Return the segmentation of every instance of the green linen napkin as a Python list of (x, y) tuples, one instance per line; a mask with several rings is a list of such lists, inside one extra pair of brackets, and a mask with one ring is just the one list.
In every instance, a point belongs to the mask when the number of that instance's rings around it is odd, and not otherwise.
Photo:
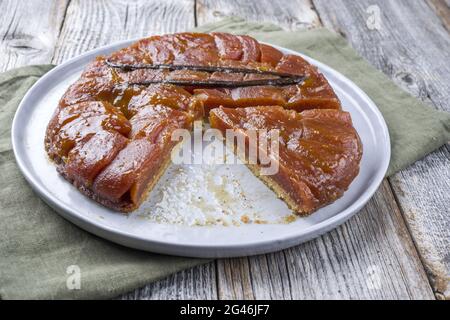
[[(0, 299), (35, 298), (111, 298), (183, 269), (209, 261), (152, 254), (126, 248), (104, 240), (81, 230), (59, 216), (35, 195), (20, 173), (15, 162), (10, 141), (10, 126), (17, 106), (25, 93), (37, 79), (51, 69), (51, 65), (23, 67), (0, 74)], [(335, 68), (357, 83), (375, 102), (383, 114), (389, 126), (392, 145), (392, 156), (389, 174), (393, 173), (407, 166), (450, 140), (450, 114), (437, 111), (412, 97), (397, 87), (385, 76), (373, 68), (355, 53), (341, 37), (324, 29), (308, 31), (286, 32), (275, 26), (267, 24), (249, 23), (239, 19), (232, 18), (202, 27), (197, 31), (208, 32), (217, 30), (243, 34), (248, 33), (261, 40), (276, 44), (302, 52)], [(80, 289), (76, 289), (78, 267), (80, 272)]]

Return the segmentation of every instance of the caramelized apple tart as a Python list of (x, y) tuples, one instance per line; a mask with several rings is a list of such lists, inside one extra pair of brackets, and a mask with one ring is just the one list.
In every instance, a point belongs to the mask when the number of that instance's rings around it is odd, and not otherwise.
[(171, 137), (176, 129), (192, 129), (194, 120), (209, 120), (211, 126), (223, 132), (227, 130), (262, 129), (279, 131), (278, 173), (270, 176), (260, 175), (261, 164), (248, 164), (249, 168), (259, 177), (298, 214), (309, 214), (341, 197), (358, 173), (362, 152), (362, 146), (349, 114), (341, 110), (340, 101), (323, 75), (313, 66), (299, 56), (284, 54), (271, 46), (258, 43), (254, 38), (223, 33), (180, 33), (146, 38), (107, 56), (101, 56), (88, 65), (78, 80), (70, 86), (61, 99), (46, 131), (45, 148), (60, 174), (87, 196), (105, 206), (121, 212), (130, 212), (139, 207), (170, 163), (171, 152), (177, 144)]

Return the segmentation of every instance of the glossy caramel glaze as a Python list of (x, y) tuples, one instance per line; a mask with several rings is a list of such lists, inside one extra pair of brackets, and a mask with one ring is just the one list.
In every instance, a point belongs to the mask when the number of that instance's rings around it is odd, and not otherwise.
[[(284, 55), (278, 50), (268, 45), (260, 44), (250, 36), (239, 36), (223, 33), (200, 34), (196, 33), (179, 33), (142, 39), (131, 45), (106, 56), (98, 57), (86, 67), (80, 78), (65, 92), (48, 126), (45, 141), (45, 147), (50, 158), (55, 161), (59, 172), (82, 192), (102, 204), (117, 210), (127, 212), (137, 208), (163, 171), (175, 144), (170, 138), (173, 131), (180, 128), (190, 129), (194, 120), (206, 117), (211, 109), (221, 106), (240, 108), (263, 105), (273, 105), (281, 107), (269, 107), (280, 114), (283, 108), (299, 111), (314, 109), (331, 109), (340, 110), (340, 102), (329, 84), (316, 68), (298, 56)], [(266, 86), (226, 89), (220, 88), (182, 87), (165, 84), (143, 86), (135, 83), (147, 81), (168, 79), (181, 80), (225, 80), (230, 81), (260, 79), (273, 76), (249, 74), (212, 73), (184, 70), (121, 69), (108, 66), (106, 60), (118, 64), (169, 64), (236, 67), (289, 73), (308, 76), (303, 84), (280, 87)], [(307, 187), (318, 194), (314, 196), (319, 203), (341, 194), (337, 189), (341, 190), (354, 178), (350, 175), (338, 180), (314, 180), (302, 179), (312, 185)], [(322, 197), (319, 183), (336, 183), (336, 190), (329, 189), (329, 195)], [(311, 161), (310, 167), (314, 165), (314, 144), (310, 144), (310, 158), (299, 160), (294, 157), (285, 161)], [(336, 124), (336, 130), (342, 127), (352, 127), (348, 122), (341, 121)], [(310, 175), (317, 173), (312, 169), (301, 173)], [(320, 161), (329, 161), (321, 155)]]
[(276, 186), (276, 191), (282, 190), (279, 195), (287, 200), (292, 209), (299, 213), (306, 214), (310, 213), (342, 196), (358, 173), (362, 152), (362, 147), (357, 132), (353, 127), (349, 113), (340, 110), (324, 109), (308, 110), (300, 113), (277, 106), (263, 106), (244, 108), (217, 108), (211, 111), (210, 116), (211, 127), (219, 129), (224, 133), (228, 129), (234, 130), (248, 137), (247, 131), (264, 129), (269, 131), (275, 128), (279, 133), (279, 148), (278, 155), (279, 171), (265, 178), (270, 180), (269, 186)]

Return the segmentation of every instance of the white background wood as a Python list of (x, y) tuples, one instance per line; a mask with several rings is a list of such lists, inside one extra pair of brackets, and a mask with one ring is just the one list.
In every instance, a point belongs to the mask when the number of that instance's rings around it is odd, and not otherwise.
[[(390, 76), (399, 84), (419, 97), (432, 102), (435, 107), (448, 110), (449, 104), (448, 33), (445, 29), (445, 6), (437, 7), (435, 1), (442, 5), (444, 0), (421, 0), (412, 5), (410, 1), (340, 1), (276, 0), (267, 1), (183, 0), (156, 1), (94, 0), (53, 1), (35, 0), (27, 2), (0, 0), (0, 36), (0, 70), (31, 63), (58, 63), (93, 48), (122, 39), (190, 29), (197, 24), (219, 20), (225, 15), (238, 15), (252, 20), (274, 22), (288, 29), (311, 28), (324, 25), (345, 35), (353, 46), (375, 66)], [(449, 151), (445, 146), (421, 162), (387, 180), (362, 212), (341, 227), (315, 240), (297, 247), (271, 254), (237, 259), (223, 259), (179, 273), (123, 296), (126, 299), (227, 299), (232, 298), (255, 299), (353, 298), (434, 299), (431, 283), (439, 299), (445, 296), (449, 268), (448, 241), (448, 229)], [(381, 5), (384, 29), (378, 33), (368, 33), (365, 27), (367, 6), (374, 3)]]
[(30, 1), (2, 0), (0, 4), (0, 71), (4, 71), (12, 68), (30, 64), (50, 63), (53, 55), (55, 46), (64, 17), (66, 8), (68, 1), (46, 1), (34, 0)]
[[(314, 2), (324, 25), (345, 35), (356, 50), (375, 66), (389, 76), (402, 88), (438, 109), (450, 111), (450, 37), (441, 20), (436, 15), (432, 8), (424, 1), (409, 1), (405, 0), (387, 1), (331, 1), (315, 0)], [(450, 153), (447, 145), (389, 179), (401, 209), (429, 274), (435, 290), (439, 296), (450, 296)], [(376, 3), (380, 6), (381, 22), (379, 30), (369, 30), (366, 23), (369, 16), (367, 8)]]
[(170, 33), (189, 29), (194, 27), (195, 23), (194, 14), (194, 0), (167, 0), (163, 1), (153, 0), (126, 1), (121, 0), (72, 0), (69, 5), (53, 60), (54, 63), (59, 63), (81, 53), (109, 43), (125, 39), (141, 37), (157, 33)]
[(429, 4), (440, 18), (441, 18), (442, 22), (442, 23), (446, 29), (450, 32), (450, 0), (427, 0)]
[(218, 260), (218, 286), (219, 298), (224, 299), (232, 298), (241, 299), (342, 299), (432, 299), (433, 295), (419, 259), (406, 227), (386, 181), (382, 187), (361, 213), (337, 229), (317, 239), (290, 249), (268, 255), (247, 258)]
[(256, 1), (228, 0), (197, 0), (196, 13), (197, 23), (200, 25), (222, 19), (225, 17), (235, 15), (252, 21), (271, 22), (279, 25), (286, 29), (291, 30), (309, 28), (313, 28), (320, 25), (320, 20), (309, 0), (260, 0)]

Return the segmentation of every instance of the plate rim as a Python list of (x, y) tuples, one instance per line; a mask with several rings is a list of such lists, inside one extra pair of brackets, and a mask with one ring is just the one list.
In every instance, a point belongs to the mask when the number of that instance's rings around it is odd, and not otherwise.
[(120, 47), (128, 45), (142, 38), (135, 38), (116, 42), (93, 49), (69, 59), (48, 72), (35, 82), (22, 99), (14, 115), (11, 128), (11, 140), (13, 152), (20, 171), (36, 193), (61, 216), (85, 230), (108, 240), (128, 247), (156, 253), (190, 257), (210, 258), (221, 257), (235, 257), (267, 253), (281, 250), (307, 241), (317, 237), (339, 226), (361, 210), (372, 197), (382, 183), (389, 166), (391, 155), (391, 147), (389, 131), (385, 119), (374, 102), (362, 89), (351, 80), (335, 69), (321, 62), (306, 55), (293, 50), (261, 41), (258, 42), (270, 45), (289, 54), (299, 55), (321, 69), (325, 69), (330, 72), (342, 82), (349, 86), (361, 96), (367, 102), (382, 128), (381, 134), (385, 137), (383, 146), (384, 152), (383, 161), (369, 185), (353, 204), (329, 218), (303, 229), (302, 234), (295, 234), (280, 238), (226, 245), (221, 245), (206, 243), (201, 245), (177, 243), (170, 240), (158, 240), (145, 238), (126, 231), (105, 225), (95, 219), (90, 219), (77, 213), (74, 209), (53, 196), (36, 180), (19, 153), (20, 138), (19, 137), (20, 117), (26, 104), (30, 97), (39, 92), (39, 87), (55, 74), (88, 56), (107, 50), (115, 50)]

